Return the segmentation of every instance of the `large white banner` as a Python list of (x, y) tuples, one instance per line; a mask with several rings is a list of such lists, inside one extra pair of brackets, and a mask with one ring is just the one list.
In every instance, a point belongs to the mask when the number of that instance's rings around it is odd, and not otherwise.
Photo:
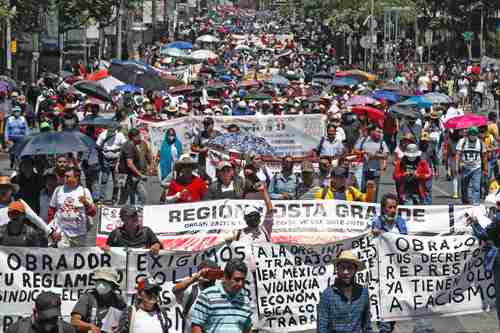
[[(223, 269), (228, 261), (235, 259), (240, 259), (247, 263), (251, 269), (252, 262), (250, 254), (250, 248), (244, 244), (235, 242), (229, 245), (224, 244), (201, 251), (196, 252), (188, 251), (184, 252), (180, 251), (162, 251), (159, 256), (152, 256), (149, 252), (137, 250), (129, 251), (128, 262), (128, 274), (127, 283), (129, 295), (135, 293), (135, 289), (138, 279), (147, 275), (155, 278), (157, 282), (161, 284), (163, 290), (161, 295), (162, 301), (162, 307), (166, 308), (169, 314), (170, 324), (169, 332), (178, 333), (182, 333), (185, 322), (183, 316), (183, 309), (178, 303), (175, 296), (172, 291), (175, 284), (197, 272), (197, 266), (204, 260), (210, 260), (216, 263)], [(253, 295), (254, 287), (253, 275), (249, 272), (244, 293), (252, 299), (256, 299)], [(254, 313), (256, 312), (254, 305), (253, 307)]]
[(79, 297), (95, 286), (93, 277), (95, 269), (102, 267), (112, 267), (118, 270), (120, 278), (120, 283), (124, 282), (125, 272), (125, 253), (120, 249), (115, 249), (110, 253), (106, 253), (95, 247), (66, 249), (42, 248), (0, 247), (0, 314), (19, 315), (26, 316), (32, 313), (34, 301), (41, 291), (50, 291), (60, 294), (62, 299), (62, 313), (69, 315)]
[(356, 278), (357, 282), (369, 288), (372, 310), (372, 320), (378, 320), (378, 276), (377, 247), (370, 235), (364, 234), (355, 238), (325, 245), (312, 246), (304, 245), (292, 245), (270, 244), (253, 246), (253, 253), (256, 263), (255, 275), (258, 316), (258, 321), (255, 326), (265, 332), (302, 332), (316, 329), (317, 309), (321, 292), (334, 283), (335, 275), (335, 269), (332, 260), (339, 255), (342, 250), (351, 249), (366, 265), (366, 270), (358, 272)]
[[(236, 124), (243, 133), (249, 133), (258, 137), (263, 137), (275, 149), (278, 156), (289, 155), (297, 156), (309, 153), (312, 149), (317, 147), (320, 139), (325, 133), (325, 117), (322, 115), (306, 115), (294, 116), (288, 115), (286, 116), (223, 116), (213, 117), (215, 129), (225, 133), (228, 125), (232, 124)], [(196, 135), (203, 130), (203, 126), (202, 122), (205, 117), (184, 117), (178, 119), (154, 123), (137, 119), (138, 127), (147, 128), (154, 153), (158, 151), (161, 146), (165, 131), (169, 128), (174, 128), (178, 138), (182, 141), (184, 152), (190, 152), (191, 145)]]
[[(278, 200), (273, 202), (273, 214), (274, 218), (272, 239), (276, 243), (325, 244), (344, 239), (354, 237), (369, 229), (373, 218), (379, 214), (379, 205), (372, 203), (352, 202), (332, 200)], [(198, 250), (221, 243), (228, 234), (245, 226), (243, 215), (243, 208), (249, 204), (263, 206), (263, 201), (247, 200), (219, 200), (185, 204), (144, 206), (143, 224), (151, 228), (163, 242), (165, 247), (169, 249)], [(408, 229), (410, 234), (434, 235), (466, 230), (464, 217), (466, 212), (478, 211), (482, 215), (482, 207), (474, 208), (464, 206), (399, 206), (399, 214), (407, 220)], [(120, 225), (119, 208), (103, 207), (97, 237), (97, 244), (103, 244), (110, 232)]]
[(412, 319), (428, 316), (453, 316), (480, 312), (494, 306), (495, 300), (495, 287), (491, 272), (485, 272), (484, 263), (485, 252), (478, 239), (472, 236), (422, 237), (408, 236), (386, 233), (380, 237), (379, 249), (380, 271), (380, 299), (381, 317), (387, 320), (399, 320)]

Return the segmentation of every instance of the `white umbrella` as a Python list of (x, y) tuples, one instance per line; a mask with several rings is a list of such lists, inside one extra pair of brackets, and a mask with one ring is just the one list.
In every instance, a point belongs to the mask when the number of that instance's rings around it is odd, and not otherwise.
[(220, 41), (217, 37), (210, 35), (202, 35), (195, 40), (199, 42), (210, 43), (216, 43)]
[(213, 51), (207, 50), (196, 50), (198, 51), (194, 51), (190, 56), (195, 59), (203, 60), (208, 59), (213, 59), (219, 57)]
[(111, 93), (116, 87), (121, 86), (126, 84), (112, 76), (109, 76), (105, 78), (98, 81), (97, 81), (99, 85), (103, 87), (108, 93)]

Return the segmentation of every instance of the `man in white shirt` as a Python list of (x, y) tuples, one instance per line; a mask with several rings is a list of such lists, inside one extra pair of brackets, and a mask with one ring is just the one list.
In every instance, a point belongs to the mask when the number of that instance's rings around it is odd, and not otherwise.
[(100, 152), (101, 180), (101, 184), (99, 194), (98, 201), (104, 201), (106, 196), (107, 183), (110, 175), (112, 176), (113, 186), (112, 203), (116, 202), (119, 190), (117, 179), (117, 166), (119, 159), (122, 146), (127, 141), (123, 133), (117, 130), (116, 125), (102, 132), (97, 139), (96, 144)]

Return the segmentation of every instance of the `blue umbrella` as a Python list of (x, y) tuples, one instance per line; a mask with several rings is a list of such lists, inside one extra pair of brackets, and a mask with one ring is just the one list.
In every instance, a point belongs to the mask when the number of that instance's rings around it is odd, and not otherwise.
[(394, 91), (384, 90), (377, 90), (372, 93), (373, 97), (379, 100), (383, 99), (384, 100), (394, 103), (398, 103), (400, 101), (401, 97), (398, 92)]
[(431, 92), (433, 93), (428, 93), (423, 95), (424, 98), (434, 104), (448, 104), (452, 102), (452, 98), (447, 95), (442, 93)]
[(433, 103), (422, 96), (414, 96), (402, 102), (397, 104), (399, 106), (412, 106), (420, 108), (429, 108), (431, 107)]
[(167, 48), (187, 49), (192, 49), (193, 47), (193, 45), (191, 43), (183, 41), (174, 41), (176, 42), (172, 42), (166, 45)]
[(95, 142), (89, 137), (77, 131), (65, 131), (55, 132), (48, 132), (40, 133), (27, 137), (24, 141), (19, 144), (18, 156), (49, 155), (65, 154), (72, 152), (87, 152), (95, 146)]
[(131, 84), (128, 84), (124, 85), (118, 86), (114, 89), (125, 93), (130, 93), (141, 92), (141, 88)]
[(352, 77), (344, 77), (342, 78), (338, 78), (332, 81), (331, 85), (335, 87), (340, 87), (353, 86), (358, 84), (359, 82), (360, 81)]
[(232, 81), (233, 79), (233, 77), (229, 75), (222, 75), (221, 77), (220, 75), (220, 80), (223, 81)]
[(100, 116), (86, 116), (80, 123), (80, 125), (85, 126), (107, 127), (111, 127), (119, 125), (115, 120), (111, 118), (107, 118)]
[(160, 52), (163, 56), (164, 55), (172, 57), (183, 57), (187, 56), (187, 53), (181, 49), (177, 48), (162, 48)]

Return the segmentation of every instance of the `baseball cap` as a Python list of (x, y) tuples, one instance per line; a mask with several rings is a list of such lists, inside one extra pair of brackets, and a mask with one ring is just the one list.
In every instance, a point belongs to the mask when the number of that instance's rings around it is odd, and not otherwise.
[(137, 208), (133, 206), (125, 206), (120, 209), (120, 217), (127, 217), (138, 216), (139, 214)]
[(468, 134), (469, 135), (478, 135), (479, 133), (479, 131), (477, 127), (471, 127), (470, 129), (469, 127)]
[(59, 295), (55, 293), (51, 292), (41, 292), (38, 296), (35, 301), (35, 308), (37, 309), (40, 320), (45, 320), (50, 319), (61, 316), (61, 300)]
[(15, 212), (13, 211), (20, 213), (25, 213), (25, 209), (24, 204), (19, 201), (14, 201), (10, 203), (8, 207), (8, 212)]
[(140, 280), (139, 279), (137, 286), (137, 290), (142, 290), (154, 293), (160, 293), (162, 289), (159, 283), (152, 277), (146, 277)]

